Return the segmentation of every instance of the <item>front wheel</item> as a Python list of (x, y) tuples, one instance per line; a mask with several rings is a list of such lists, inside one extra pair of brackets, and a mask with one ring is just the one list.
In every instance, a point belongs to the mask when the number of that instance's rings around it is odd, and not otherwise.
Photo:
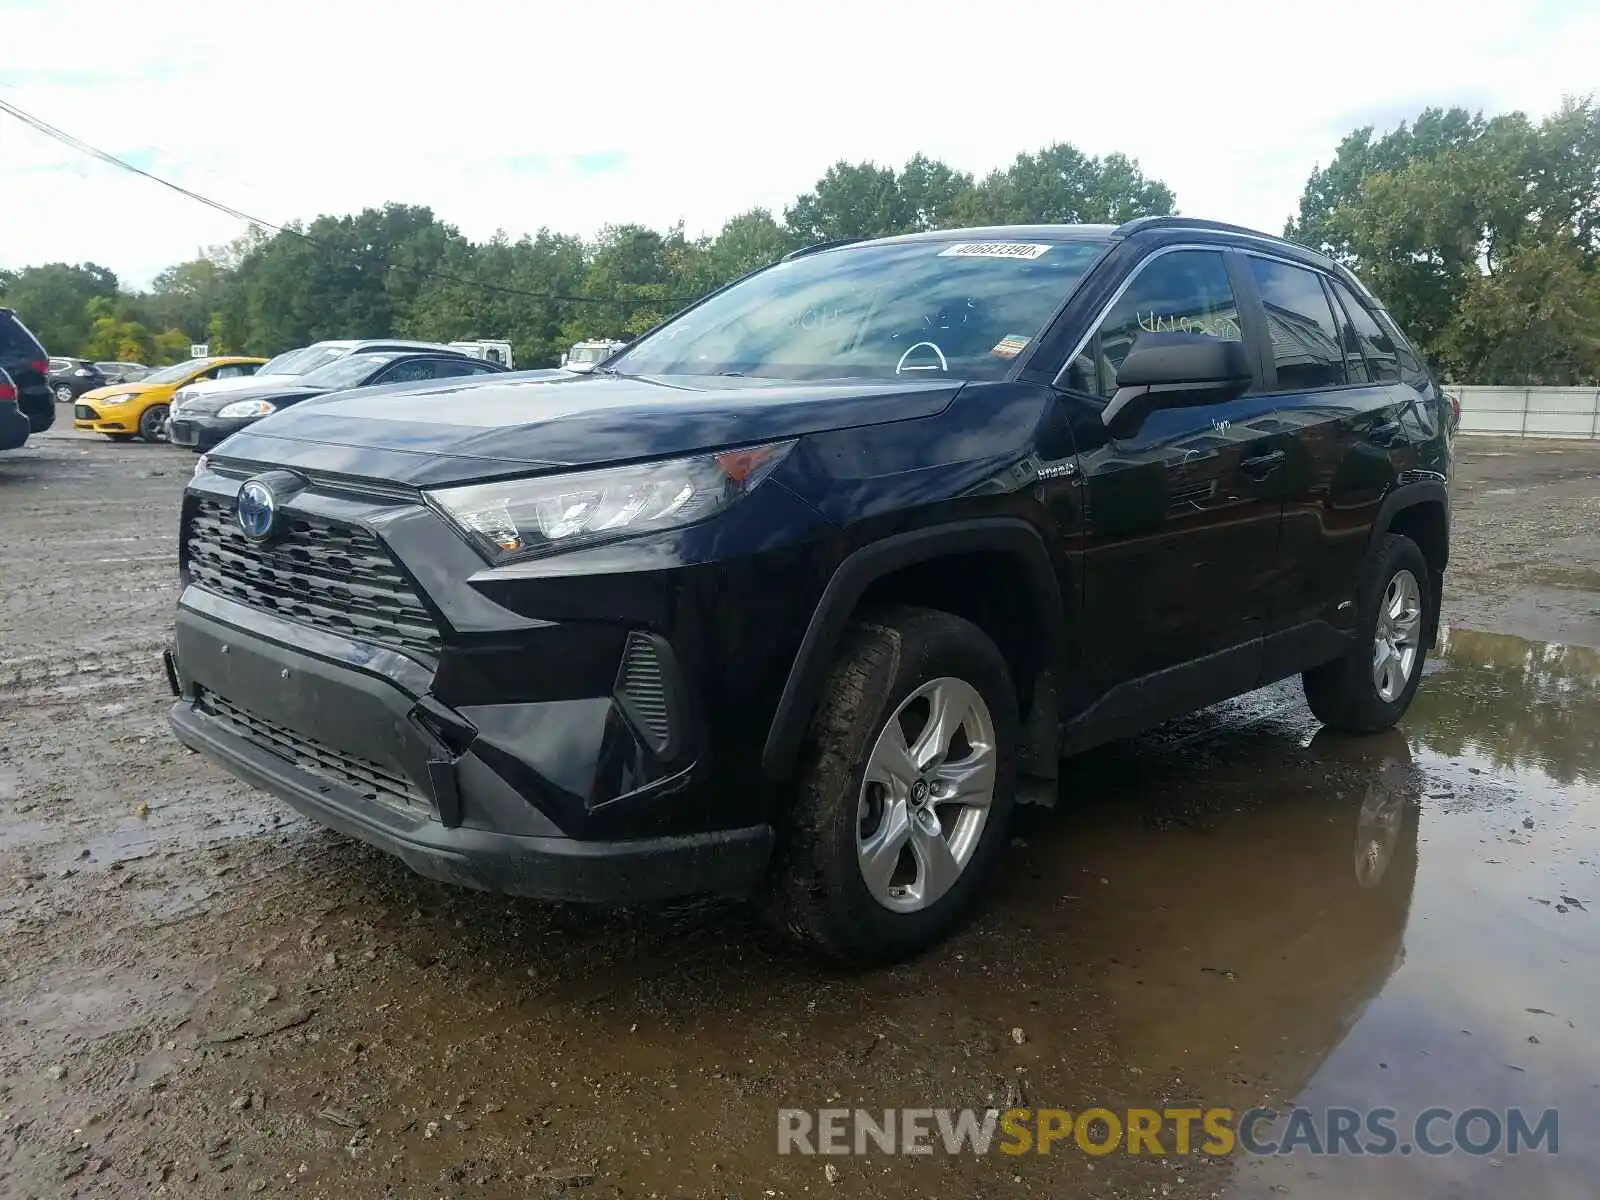
[(991, 640), (972, 623), (942, 612), (898, 607), (873, 614), (853, 626), (829, 677), (804, 747), (795, 793), (780, 838), (770, 890), (771, 911), (792, 936), (829, 954), (858, 961), (892, 961), (920, 952), (941, 940), (970, 909), (1005, 842), (1014, 795), (1019, 724), (1016, 696), (1005, 661)]
[(139, 419), (139, 434), (145, 441), (153, 443), (166, 441), (165, 423), (168, 415), (168, 406), (158, 404), (146, 409)]
[(1437, 624), (1428, 564), (1417, 545), (1404, 535), (1386, 534), (1361, 585), (1357, 600), (1360, 616), (1356, 641), (1342, 657), (1303, 674), (1303, 684), (1307, 701), (1316, 718), (1334, 729), (1355, 733), (1371, 733), (1393, 726), (1408, 708), (1420, 683), (1427, 650), (1424, 639)]

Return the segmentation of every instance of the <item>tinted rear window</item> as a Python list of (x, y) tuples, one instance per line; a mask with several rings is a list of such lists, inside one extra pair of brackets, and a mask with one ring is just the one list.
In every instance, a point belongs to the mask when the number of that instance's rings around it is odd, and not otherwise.
[(0, 313), (0, 357), (7, 359), (35, 359), (44, 357), (42, 348), (14, 315), (9, 313)]
[(1275, 260), (1250, 256), (1248, 262), (1267, 316), (1279, 391), (1308, 390), (1344, 384), (1347, 377), (1330, 304), (1316, 273)]

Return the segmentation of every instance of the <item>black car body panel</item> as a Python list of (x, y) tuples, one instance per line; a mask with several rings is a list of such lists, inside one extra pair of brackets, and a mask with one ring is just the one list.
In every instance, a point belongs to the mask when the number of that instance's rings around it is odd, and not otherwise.
[[(1356, 303), (1373, 330), (1388, 317), (1340, 268), (1302, 248), (1228, 227), (1166, 219), (1112, 229), (959, 231), (893, 240), (937, 249), (959, 238), (1092, 240), (1097, 256), (1026, 347), (991, 377), (786, 380), (705, 375), (535, 375), (325, 396), (257, 421), (212, 454), (185, 495), (173, 721), (181, 739), (330, 824), (391, 850), (428, 874), (526, 894), (610, 898), (754, 887), (821, 687), (851, 621), (872, 604), (929, 604), (978, 623), (1006, 658), (1028, 729), (1025, 770), (1053, 778), (1057, 756), (1330, 660), (1350, 645), (1360, 567), (1390, 528), (1414, 537), (1441, 587), (1448, 544), (1449, 403), (1404, 340), (1344, 338), (1337, 313)], [(438, 488), (571, 478), (578, 497), (585, 472), (777, 445), (782, 451), (765, 479), (716, 515), (677, 527), (501, 561), (450, 516)], [(1247, 376), (1196, 402), (1156, 404), (1103, 378), (1108, 353), (1179, 320), (1225, 342)], [(241, 491), (252, 479), (272, 491), (280, 541), (252, 542), (234, 522)], [(1141, 288), (1188, 287), (1201, 279), (1206, 308), (1140, 301)]]
[(48, 357), (44, 348), (12, 309), (0, 307), (0, 369), (9, 374), (18, 392), (17, 407), (29, 421), (32, 433), (43, 432), (54, 424), (56, 413), (55, 400), (48, 377)]
[(0, 451), (15, 449), (24, 445), (31, 433), (31, 423), (17, 406), (15, 385), (7, 371), (0, 367)]

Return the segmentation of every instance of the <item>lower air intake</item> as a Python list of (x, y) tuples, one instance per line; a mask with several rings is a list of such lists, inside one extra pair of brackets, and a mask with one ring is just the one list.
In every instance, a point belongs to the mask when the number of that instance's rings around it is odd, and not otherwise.
[(673, 745), (673, 702), (670, 669), (664, 661), (665, 653), (653, 635), (634, 632), (629, 635), (615, 689), (616, 699), (631, 723), (658, 757), (668, 758)]

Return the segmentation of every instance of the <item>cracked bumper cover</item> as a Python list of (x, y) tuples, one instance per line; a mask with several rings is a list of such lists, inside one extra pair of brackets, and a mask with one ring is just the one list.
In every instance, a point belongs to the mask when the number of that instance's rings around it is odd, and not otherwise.
[[(549, 777), (544, 761), (508, 763), (504, 751), (478, 753), (475, 738), (452, 749), (439, 737), (439, 721), (417, 720), (419, 694), (385, 673), (386, 658), (369, 653), (360, 665), (339, 659), (340, 640), (300, 629), (288, 645), (269, 618), (249, 630), (216, 618), (228, 609), (213, 602), (211, 614), (180, 604), (174, 650), (167, 652), (166, 668), (177, 699), (169, 715), (178, 740), (320, 823), (393, 855), (425, 877), (486, 891), (548, 899), (624, 903), (701, 893), (746, 894), (755, 889), (766, 870), (773, 837), (770, 825), (618, 838), (570, 836), (527, 795), (527, 780)], [(269, 744), (205, 706), (204, 695), (231, 693), (248, 701), (252, 714), (305, 739), (315, 738), (414, 782), (417, 794), (407, 802), (380, 799)], [(547, 752), (562, 738), (560, 731), (592, 724), (593, 701), (573, 701), (565, 713), (548, 704), (495, 706), (502, 721), (537, 723), (554, 731), (542, 744)], [(604, 753), (601, 741), (573, 735), (557, 748), (563, 755)], [(667, 806), (681, 780), (669, 777), (650, 789)], [(432, 712), (470, 731), (470, 720), (432, 702)], [(392, 655), (393, 665), (417, 665)], [(649, 804), (651, 795), (627, 797)]]

